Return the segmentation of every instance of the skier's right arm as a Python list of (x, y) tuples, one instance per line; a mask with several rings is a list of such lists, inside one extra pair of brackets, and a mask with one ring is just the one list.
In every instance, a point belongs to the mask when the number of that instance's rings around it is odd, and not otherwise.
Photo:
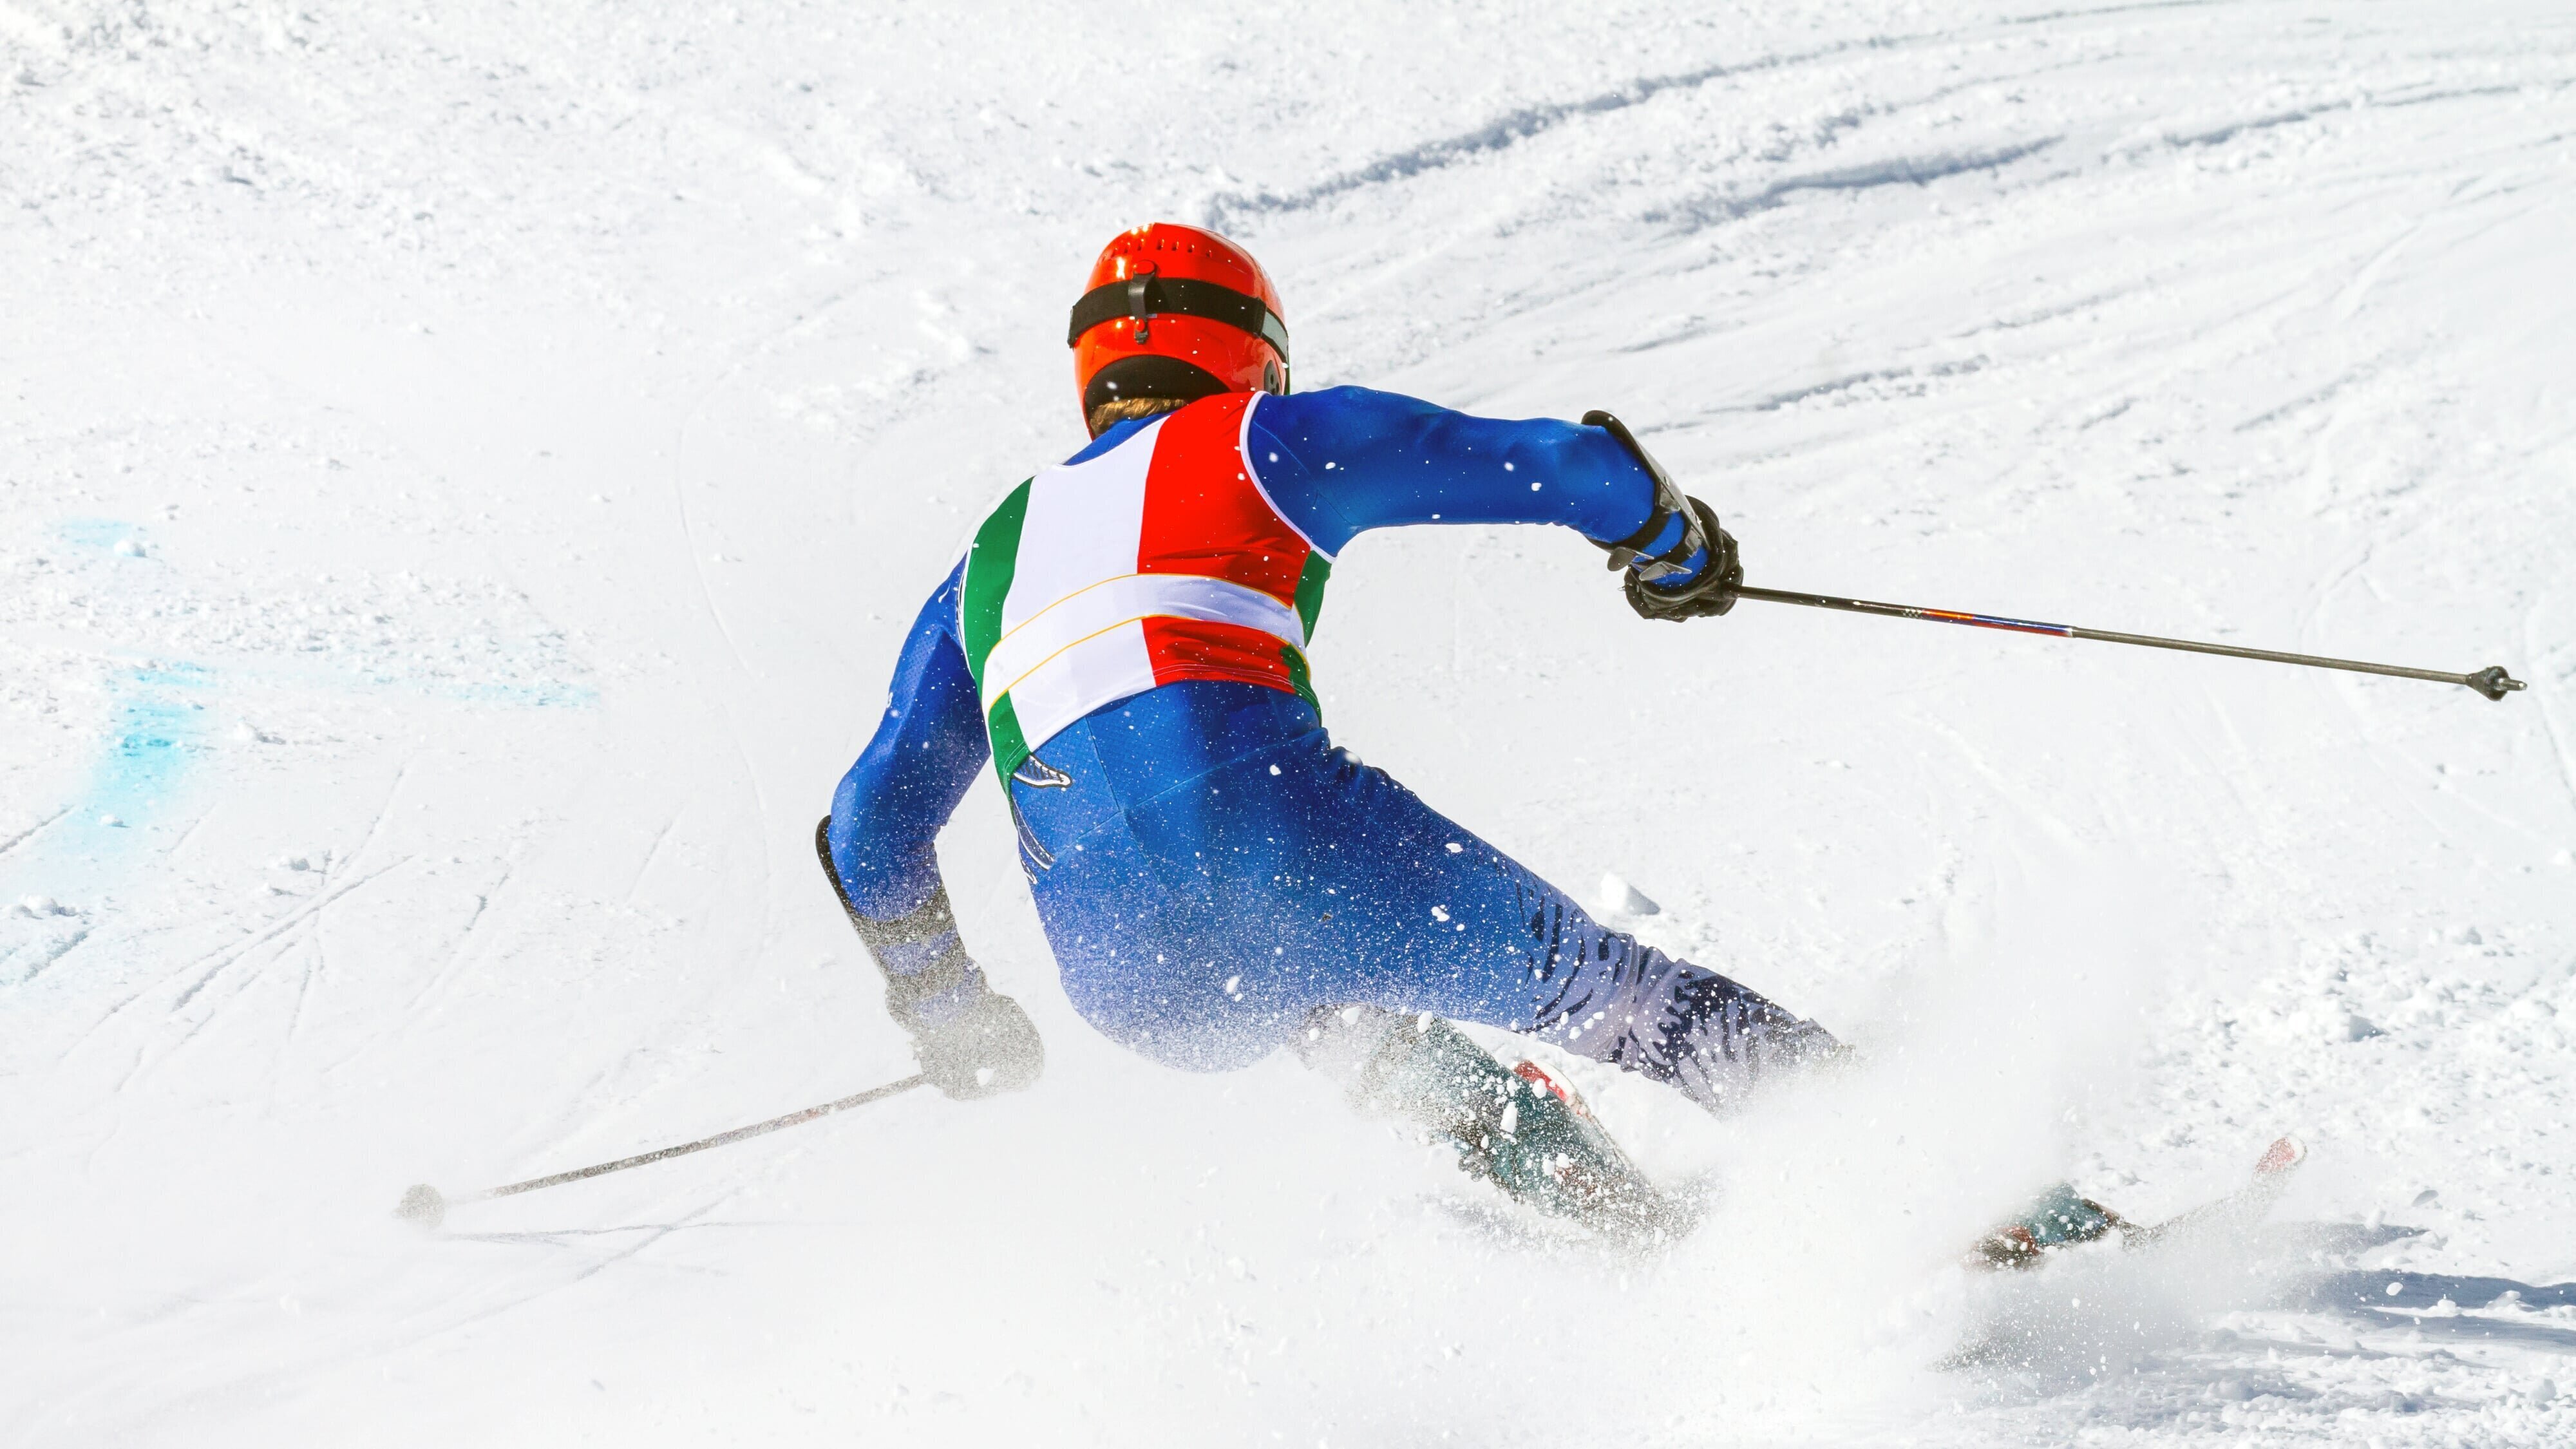
[(1013, 999), (993, 993), (962, 943), (938, 868), (934, 839), (990, 756), (977, 691), (955, 633), (962, 564), (927, 601), (906, 640), (878, 729), (835, 793), (831, 815), (818, 827), (817, 846), (824, 870), (853, 924), (886, 978), (888, 1011), (911, 1036), (925, 1076), (950, 1097), (979, 1097), (1026, 1087), (1042, 1070), (1043, 1051), (1033, 1027)]

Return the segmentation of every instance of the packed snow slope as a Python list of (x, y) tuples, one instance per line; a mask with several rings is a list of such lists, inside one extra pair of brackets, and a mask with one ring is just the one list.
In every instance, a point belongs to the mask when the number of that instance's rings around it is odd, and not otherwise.
[[(0, 0), (0, 1362), (0, 1439), (36, 1445), (2350, 1443), (2576, 1443), (2576, 285), (2576, 14), (2563, 3), (1455, 5), (918, 5)], [(688, 1138), (905, 1075), (910, 1058), (808, 849), (833, 783), (871, 729), (900, 632), (981, 506), (1080, 441), (1062, 323), (1095, 248), (1147, 218), (1209, 223), (1253, 245), (1285, 290), (1301, 387), (1360, 381), (1496, 416), (1616, 409), (1739, 536), (1753, 582), (2528, 678), (2522, 696), (1763, 606), (1677, 629), (1633, 619), (1593, 550), (1561, 532), (1437, 528), (1368, 536), (1339, 565), (1315, 672), (1336, 735), (1555, 880), (1621, 875), (1664, 907), (1635, 928), (1821, 1018), (1864, 1048), (1864, 1067), (1719, 1124), (1643, 1082), (1577, 1073), (1642, 1159), (1709, 1192), (1704, 1230), (1657, 1258), (1618, 1258), (1516, 1218), (1283, 1058), (1228, 1077), (1167, 1072), (1100, 1042), (1063, 1003), (988, 780), (944, 843), (970, 944), (1047, 1035), (1041, 1087), (983, 1105), (912, 1095), (753, 1144), (456, 1212), (432, 1235), (388, 1215), (413, 1180), (460, 1192)], [(2005, 1283), (1956, 1268), (1975, 1232), (2057, 1175), (2147, 1220), (2227, 1189), (2281, 1130), (2315, 1153), (2265, 1233), (2176, 1259), (2090, 1255)]]

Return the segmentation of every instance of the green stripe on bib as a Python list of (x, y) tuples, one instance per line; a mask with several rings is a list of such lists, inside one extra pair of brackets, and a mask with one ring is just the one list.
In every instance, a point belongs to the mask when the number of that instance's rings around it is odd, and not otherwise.
[[(986, 660), (1001, 636), (1005, 602), (1015, 574), (1021, 535), (1027, 512), (1033, 479), (1025, 480), (1010, 493), (978, 529), (968, 554), (960, 610), (961, 637), (970, 671), (980, 690)], [(1002, 769), (1006, 778), (1016, 759)]]

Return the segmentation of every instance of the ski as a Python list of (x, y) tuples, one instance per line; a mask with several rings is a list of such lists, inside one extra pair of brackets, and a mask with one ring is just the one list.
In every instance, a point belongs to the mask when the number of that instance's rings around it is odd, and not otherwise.
[(2249, 1182), (2227, 1195), (2151, 1225), (2135, 1223), (2061, 1182), (2014, 1220), (1979, 1240), (1969, 1256), (1973, 1266), (2003, 1269), (2026, 1269), (2038, 1265), (2052, 1251), (2117, 1235), (2123, 1248), (2132, 1249), (2247, 1228), (2260, 1220), (2286, 1189), (2293, 1171), (2306, 1159), (2307, 1149), (2296, 1137), (2284, 1136), (2273, 1141), (2255, 1163)]

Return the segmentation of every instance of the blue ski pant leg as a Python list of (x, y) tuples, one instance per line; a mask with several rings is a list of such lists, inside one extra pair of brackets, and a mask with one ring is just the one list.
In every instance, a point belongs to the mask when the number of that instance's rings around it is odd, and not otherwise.
[[(1040, 911), (1074, 1005), (1105, 1034), (1170, 1065), (1215, 1070), (1249, 1064), (1285, 1042), (1317, 1007), (1356, 1004), (1467, 1020), (1524, 1033), (1672, 1084), (1713, 1110), (1731, 1104), (1769, 1071), (1837, 1049), (1831, 1036), (1738, 983), (1606, 929), (1560, 890), (1428, 806), (1393, 778), (1336, 748), (1308, 712), (1293, 730), (1171, 784), (1170, 751), (1138, 747), (1169, 700), (1140, 709), (1146, 725), (1107, 710), (1041, 748), (1037, 779), (1026, 769), (1012, 787)], [(1197, 690), (1293, 696), (1224, 685), (1163, 688), (1146, 699)]]

